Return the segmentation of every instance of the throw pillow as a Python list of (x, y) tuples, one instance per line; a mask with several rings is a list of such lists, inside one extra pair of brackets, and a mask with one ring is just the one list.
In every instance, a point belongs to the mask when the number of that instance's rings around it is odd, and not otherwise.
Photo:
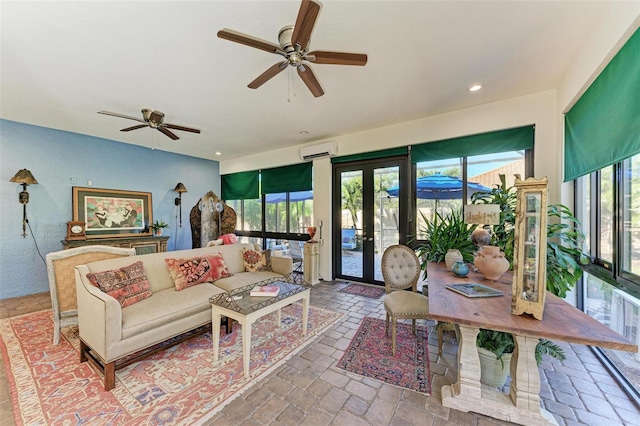
[(119, 269), (87, 274), (87, 278), (91, 283), (102, 291), (118, 300), (123, 308), (150, 297), (152, 293), (144, 270), (142, 261), (138, 261), (131, 265), (123, 267)]
[(232, 276), (224, 261), (222, 254), (218, 253), (200, 257), (184, 258), (170, 258), (164, 259), (177, 291), (183, 290), (185, 288), (198, 284), (206, 282), (213, 282), (221, 278)]
[(225, 234), (219, 237), (222, 239), (224, 245), (227, 245), (234, 244), (238, 243), (237, 236), (234, 234)]
[(246, 272), (267, 271), (272, 271), (271, 262), (271, 250), (269, 249), (262, 251), (243, 248), (243, 257), (244, 267)]

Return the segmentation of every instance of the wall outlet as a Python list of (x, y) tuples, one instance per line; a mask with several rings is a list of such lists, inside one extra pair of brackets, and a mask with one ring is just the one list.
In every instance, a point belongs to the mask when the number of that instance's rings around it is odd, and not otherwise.
[(319, 239), (318, 242), (318, 243), (321, 247), (324, 243), (324, 240), (323, 239)]

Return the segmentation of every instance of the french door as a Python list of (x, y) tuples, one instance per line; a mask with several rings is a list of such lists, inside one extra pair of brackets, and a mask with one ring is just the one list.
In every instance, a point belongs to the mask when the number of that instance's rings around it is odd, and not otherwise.
[[(380, 266), (382, 253), (392, 244), (405, 243), (408, 227), (407, 202), (408, 195), (407, 184), (407, 157), (395, 157), (384, 159), (335, 164), (333, 171), (333, 265), (335, 278), (384, 285)], [(396, 196), (391, 196), (387, 191), (391, 189)]]

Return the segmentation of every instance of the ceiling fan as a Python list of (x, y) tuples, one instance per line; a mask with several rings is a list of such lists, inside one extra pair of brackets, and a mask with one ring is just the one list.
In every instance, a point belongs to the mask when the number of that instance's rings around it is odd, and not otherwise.
[(323, 96), (324, 92), (309, 65), (305, 61), (317, 64), (351, 65), (364, 66), (367, 61), (367, 54), (348, 53), (325, 51), (314, 51), (308, 52), (310, 37), (317, 17), (320, 10), (320, 4), (312, 0), (303, 0), (299, 10), (295, 25), (282, 27), (278, 35), (279, 45), (228, 29), (221, 30), (217, 33), (218, 37), (231, 41), (283, 56), (285, 60), (274, 65), (268, 69), (249, 84), (249, 88), (256, 89), (282, 71), (289, 65), (295, 67), (300, 77), (315, 97)]
[(177, 140), (180, 138), (168, 129), (185, 131), (199, 134), (201, 132), (199, 129), (191, 128), (163, 122), (165, 114), (159, 111), (147, 108), (141, 109), (143, 118), (139, 118), (122, 114), (105, 111), (98, 111), (98, 113), (137, 121), (144, 124), (137, 125), (120, 130), (126, 132), (139, 129), (146, 127), (150, 127), (158, 130), (173, 140)]

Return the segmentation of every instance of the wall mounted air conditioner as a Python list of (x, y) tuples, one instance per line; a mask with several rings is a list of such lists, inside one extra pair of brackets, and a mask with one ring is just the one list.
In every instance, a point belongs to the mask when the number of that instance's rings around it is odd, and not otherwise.
[[(611, 328), (635, 344), (640, 346), (640, 300), (635, 298), (621, 290), (615, 289), (612, 294), (611, 311)], [(636, 353), (634, 357), (638, 361), (640, 361), (640, 353)]]
[(336, 142), (328, 142), (322, 144), (306, 147), (300, 148), (300, 155), (303, 160), (307, 161), (319, 158), (336, 156), (338, 153), (338, 147)]

